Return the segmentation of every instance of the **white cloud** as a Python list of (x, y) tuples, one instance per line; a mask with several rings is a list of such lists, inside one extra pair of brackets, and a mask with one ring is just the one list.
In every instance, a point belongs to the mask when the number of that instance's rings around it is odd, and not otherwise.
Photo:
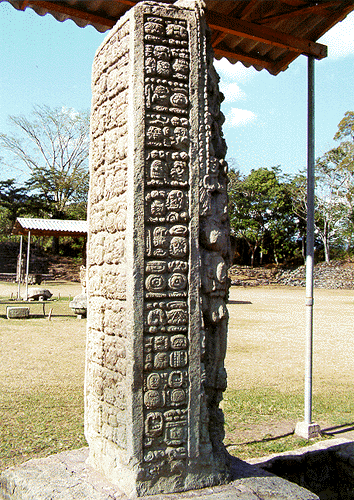
[[(225, 97), (225, 103), (233, 103), (237, 101), (246, 99), (246, 93), (241, 88), (239, 84), (243, 84), (255, 76), (257, 72), (253, 67), (247, 68), (240, 62), (232, 65), (225, 57), (220, 60), (214, 60), (214, 65), (220, 77), (220, 89), (223, 93)], [(228, 112), (224, 111), (226, 117), (225, 128), (229, 128), (241, 126), (245, 126), (253, 122), (257, 119), (257, 115), (251, 111), (232, 107)]]
[(214, 65), (216, 69), (222, 80), (229, 82), (239, 82), (243, 83), (253, 77), (257, 72), (253, 67), (247, 68), (240, 62), (234, 63), (236, 64), (231, 64), (225, 57), (220, 60), (214, 60)]
[(241, 89), (238, 85), (237, 83), (227, 83), (221, 80), (220, 85), (220, 89), (223, 94), (224, 94), (225, 98), (225, 102), (236, 102), (234, 101), (245, 99), (246, 95)]
[(351, 13), (346, 19), (341, 22), (337, 24), (326, 33), (323, 37), (319, 39), (319, 42), (324, 44), (328, 46), (328, 57), (333, 59), (337, 59), (343, 57), (354, 54), (354, 13)]
[[(220, 77), (220, 89), (223, 93), (225, 97), (225, 103), (233, 103), (237, 101), (246, 99), (246, 94), (240, 87), (239, 83), (244, 83), (256, 74), (256, 70), (253, 68), (247, 68), (241, 63), (231, 64), (225, 57), (220, 60), (214, 60), (214, 65)], [(231, 127), (245, 125), (256, 119), (256, 115), (252, 112), (247, 110), (243, 110), (236, 108), (231, 108), (226, 117), (226, 127)]]
[(225, 127), (227, 128), (240, 126), (244, 126), (253, 122), (257, 119), (257, 115), (251, 111), (237, 108), (232, 108), (226, 116), (226, 120)]

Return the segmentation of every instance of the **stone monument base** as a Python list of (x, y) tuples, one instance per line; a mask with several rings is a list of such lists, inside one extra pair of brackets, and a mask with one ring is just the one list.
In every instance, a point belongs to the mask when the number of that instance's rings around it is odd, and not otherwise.
[[(0, 499), (5, 500), (104, 500), (128, 500), (128, 497), (87, 464), (88, 448), (83, 448), (53, 455), (47, 458), (33, 459), (18, 466), (6, 469), (0, 476)], [(269, 500), (273, 499), (292, 500), (319, 500), (316, 495), (290, 482), (268, 473), (257, 467), (246, 463), (236, 458), (232, 458), (232, 465), (233, 481), (226, 485), (207, 488), (180, 493), (155, 495), (151, 496), (138, 497), (142, 500), (254, 500)]]

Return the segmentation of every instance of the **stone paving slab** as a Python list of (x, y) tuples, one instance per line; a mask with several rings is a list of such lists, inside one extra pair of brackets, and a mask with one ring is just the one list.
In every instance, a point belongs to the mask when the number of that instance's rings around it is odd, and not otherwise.
[[(85, 463), (88, 456), (88, 447), (56, 454), (46, 458), (33, 459), (18, 466), (6, 469), (0, 476), (0, 499), (5, 500), (128, 500), (127, 496), (118, 490), (99, 473)], [(232, 464), (234, 480), (226, 485), (179, 493), (140, 497), (141, 500), (269, 500), (275, 499), (284, 500), (319, 500), (316, 495), (292, 483), (263, 471), (259, 468), (234, 458)]]

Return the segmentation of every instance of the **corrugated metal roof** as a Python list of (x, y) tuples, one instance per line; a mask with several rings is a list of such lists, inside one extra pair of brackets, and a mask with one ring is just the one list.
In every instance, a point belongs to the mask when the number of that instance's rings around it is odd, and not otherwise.
[[(301, 54), (312, 55), (319, 59), (326, 57), (326, 47), (315, 42), (333, 26), (345, 18), (348, 13), (354, 10), (354, 0), (319, 1), (311, 0), (205, 0), (206, 10), (206, 17), (212, 32), (212, 43), (216, 58), (226, 57), (232, 62), (240, 61), (246, 66), (253, 66), (258, 70), (265, 69), (275, 75), (287, 68), (289, 64)], [(91, 25), (101, 32), (109, 30), (125, 12), (138, 2), (138, 0), (94, 0), (86, 1), (78, 0), (56, 1), (26, 0), (6, 0), (19, 10), (24, 10), (29, 7), (42, 16), (49, 13), (62, 22), (70, 18), (80, 27)], [(162, 0), (163, 3), (174, 3), (174, 0)]]
[(25, 218), (17, 218), (13, 230), (13, 234), (26, 234), (30, 231), (32, 235), (65, 236), (87, 236), (88, 224), (86, 220), (69, 220), (47, 219)]

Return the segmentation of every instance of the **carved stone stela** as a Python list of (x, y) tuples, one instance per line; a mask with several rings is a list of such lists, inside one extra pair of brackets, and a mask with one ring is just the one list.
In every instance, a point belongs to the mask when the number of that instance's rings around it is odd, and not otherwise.
[(97, 52), (93, 70), (93, 95), (91, 124), (91, 181), (89, 197), (88, 283), (88, 341), (87, 345), (85, 430), (90, 449), (89, 461), (129, 496), (179, 491), (213, 485), (228, 481), (227, 455), (223, 446), (223, 416), (218, 406), (227, 384), (223, 363), (226, 345), (227, 317), (226, 303), (228, 286), (226, 274), (230, 252), (227, 212), (225, 146), (220, 130), (222, 119), (216, 75), (212, 67), (205, 24), (197, 2), (172, 5), (145, 2), (137, 5), (116, 25)]

